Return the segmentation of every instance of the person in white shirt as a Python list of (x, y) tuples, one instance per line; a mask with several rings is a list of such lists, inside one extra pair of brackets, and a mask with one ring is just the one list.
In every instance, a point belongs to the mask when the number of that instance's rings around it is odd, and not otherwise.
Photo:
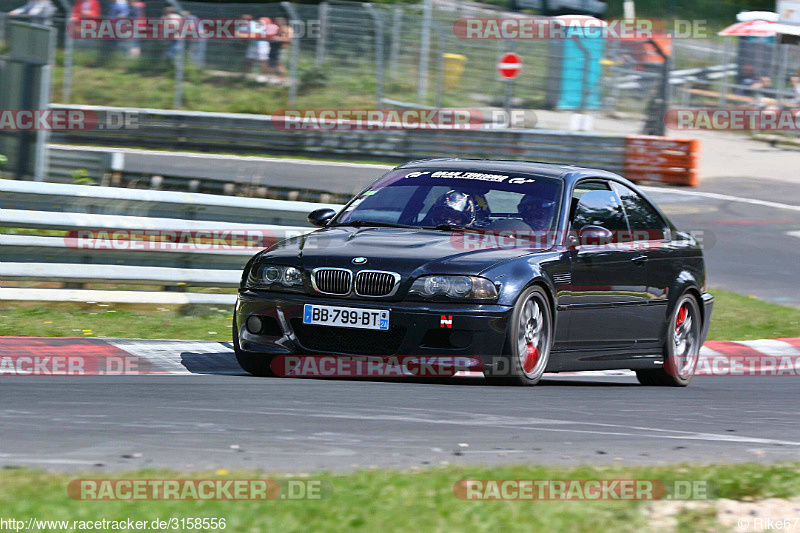
[(30, 0), (23, 6), (9, 12), (9, 16), (22, 17), (28, 18), (29, 23), (43, 25), (52, 25), (52, 21), (56, 8), (50, 0)]

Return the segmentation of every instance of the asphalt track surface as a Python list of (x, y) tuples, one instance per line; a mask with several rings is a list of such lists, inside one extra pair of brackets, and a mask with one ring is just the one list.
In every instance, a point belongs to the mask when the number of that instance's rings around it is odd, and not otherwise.
[(695, 232), (703, 239), (709, 287), (720, 288), (781, 304), (800, 307), (800, 187), (792, 184), (751, 179), (713, 181), (697, 190), (646, 188), (647, 193), (665, 212), (679, 229)]
[(631, 377), (549, 378), (533, 389), (485, 386), (482, 379), (467, 378), (421, 383), (302, 379), (274, 379), (224, 375), (182, 376), (12, 377), (2, 379), (3, 394), (1, 464), (72, 470), (113, 469), (160, 466), (189, 470), (216, 468), (259, 468), (272, 471), (346, 470), (373, 466), (398, 467), (455, 464), (541, 463), (546, 464), (606, 463), (622, 464), (692, 462), (793, 461), (800, 459), (800, 412), (787, 401), (797, 393), (797, 378), (700, 377), (687, 390), (639, 387)]
[(0, 418), (0, 464), (64, 470), (120, 469), (161, 466), (184, 470), (219, 468), (258, 468), (270, 471), (303, 472), (319, 469), (346, 470), (374, 466), (403, 468), (444, 464), (494, 464), (511, 463), (574, 464), (578, 463), (653, 464), (684, 462), (800, 461), (800, 414), (790, 398), (796, 397), (797, 378), (700, 377), (687, 389), (642, 388), (631, 377), (549, 377), (532, 389), (488, 386), (480, 378), (454, 378), (433, 383), (380, 381), (258, 378), (242, 375), (193, 375), (181, 376), (2, 377), (3, 402)]
[[(246, 467), (291, 472), (325, 469), (346, 470), (371, 466), (400, 467), (472, 463), (542, 463), (546, 464), (800, 461), (800, 412), (797, 408), (797, 377), (707, 377), (696, 379), (688, 389), (641, 388), (631, 376), (549, 376), (536, 388), (487, 387), (481, 379), (461, 378), (433, 382), (297, 379), (262, 379), (240, 374), (213, 374), (65, 377), (0, 377), (0, 465), (82, 470), (165, 466), (188, 470)], [(700, 188), (713, 196), (647, 189), (680, 228), (704, 231), (710, 285), (800, 307), (797, 278), (800, 270), (800, 213), (800, 192), (790, 185), (743, 180), (735, 188), (726, 179)], [(323, 169), (305, 169), (306, 176), (326, 174)], [(765, 203), (719, 197), (714, 194), (756, 199)]]

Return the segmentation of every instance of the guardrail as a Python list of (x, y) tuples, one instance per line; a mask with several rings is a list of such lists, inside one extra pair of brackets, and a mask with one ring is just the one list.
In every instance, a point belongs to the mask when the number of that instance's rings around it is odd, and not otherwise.
[[(216, 304), (232, 302), (236, 295), (176, 291), (188, 287), (237, 287), (243, 266), (252, 255), (276, 240), (312, 231), (305, 218), (311, 210), (322, 207), (340, 208), (335, 205), (156, 191), (0, 180), (0, 227), (12, 229), (16, 233), (0, 232), (0, 279), (64, 283), (63, 288), (39, 287), (0, 287), (0, 300), (95, 301), (135, 303)], [(135, 290), (95, 290), (82, 288), (82, 283), (94, 283), (165, 287), (167, 292)], [(25, 229), (44, 229), (46, 234), (25, 234)]]
[(475, 157), (491, 157), (538, 160), (597, 167), (622, 172), (623, 138), (596, 134), (540, 130), (502, 130), (484, 129), (463, 131), (453, 130), (385, 130), (381, 131), (317, 130), (287, 131), (276, 127), (272, 116), (149, 109), (120, 108), (97, 106), (67, 106), (52, 104), (52, 109), (73, 109), (118, 116), (138, 114), (137, 126), (133, 128), (54, 132), (51, 137), (53, 142), (90, 144), (106, 146), (132, 146), (165, 149), (213, 151), (223, 153), (264, 152), (300, 155), (357, 156), (378, 159), (414, 159), (447, 155), (469, 155)]
[(363, 164), (355, 166), (348, 163), (318, 162), (302, 159), (188, 152), (176, 152), (148, 149), (49, 144), (50, 171), (46, 181), (74, 184), (81, 169), (92, 168), (86, 172), (92, 183), (109, 186), (195, 192), (317, 203), (346, 203), (357, 192), (390, 169), (392, 165)]
[[(263, 152), (306, 155), (351, 156), (375, 159), (413, 159), (443, 156), (461, 156), (532, 160), (597, 168), (624, 174), (629, 171), (634, 179), (639, 179), (635, 162), (626, 162), (626, 136), (530, 129), (425, 130), (419, 129), (355, 131), (310, 129), (287, 131), (275, 126), (272, 116), (92, 106), (67, 106), (52, 104), (53, 109), (75, 109), (101, 114), (122, 116), (139, 113), (137, 126), (119, 129), (96, 129), (85, 131), (53, 132), (53, 142), (89, 144), (105, 146), (132, 146), (165, 149), (213, 151), (219, 153)], [(658, 174), (646, 168), (651, 181), (661, 181)], [(669, 178), (673, 184), (681, 184), (680, 178), (672, 171)], [(687, 176), (684, 184), (692, 184), (694, 180)]]

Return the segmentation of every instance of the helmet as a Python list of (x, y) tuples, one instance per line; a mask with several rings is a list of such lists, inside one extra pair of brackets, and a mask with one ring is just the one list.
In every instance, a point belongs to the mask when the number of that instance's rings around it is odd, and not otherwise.
[(453, 190), (452, 189), (438, 198), (430, 209), (428, 217), (431, 224), (436, 225), (443, 224), (447, 224), (469, 226), (475, 223), (477, 210), (474, 198), (469, 194)]
[(521, 200), (518, 205), (518, 211), (525, 222), (535, 230), (545, 230), (549, 229), (554, 211), (555, 203), (552, 199), (544, 198), (535, 194), (526, 194)]

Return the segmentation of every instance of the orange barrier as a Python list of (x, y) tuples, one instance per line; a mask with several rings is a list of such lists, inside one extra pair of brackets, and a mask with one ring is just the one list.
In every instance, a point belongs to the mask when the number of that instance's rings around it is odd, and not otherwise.
[(700, 141), (691, 139), (676, 139), (657, 136), (629, 135), (625, 138), (625, 149), (624, 176), (632, 181), (649, 181), (665, 183), (675, 185), (698, 186), (700, 182), (699, 175), (699, 163)]

